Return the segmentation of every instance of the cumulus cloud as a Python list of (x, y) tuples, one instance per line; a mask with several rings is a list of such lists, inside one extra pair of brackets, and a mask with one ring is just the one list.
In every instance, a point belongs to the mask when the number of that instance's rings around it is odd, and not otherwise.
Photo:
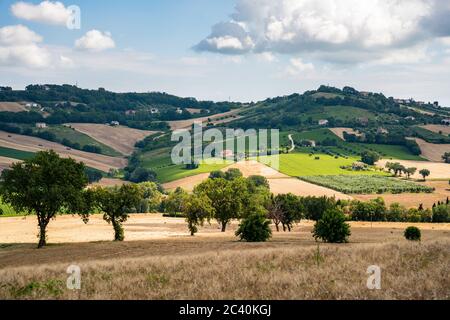
[(115, 48), (115, 43), (113, 39), (112, 40), (112, 35), (108, 32), (102, 32), (98, 30), (91, 30), (86, 33), (81, 39), (76, 40), (75, 45), (76, 48), (82, 50), (94, 51), (96, 52), (103, 51), (109, 49)]
[(14, 16), (21, 19), (55, 25), (66, 25), (71, 16), (71, 11), (67, 8), (60, 2), (44, 1), (38, 4), (34, 4), (26, 2), (17, 2), (11, 6), (11, 10)]
[(304, 62), (302, 58), (294, 58), (290, 59), (290, 65), (285, 72), (289, 75), (295, 76), (312, 71), (315, 69), (313, 64)]
[(21, 25), (15, 25), (13, 26), (7, 26), (0, 28), (0, 64), (7, 66), (23, 66), (33, 68), (41, 68), (48, 67), (51, 61), (50, 54), (47, 49), (38, 44), (42, 41), (42, 37), (26, 27)]
[[(352, 56), (356, 56), (358, 61), (379, 60), (382, 55), (393, 50), (412, 47), (431, 39), (450, 35), (450, 21), (447, 17), (450, 12), (450, 4), (437, 0), (323, 0), (319, 1), (313, 0), (239, 0), (229, 22), (223, 22), (214, 26), (211, 34), (196, 46), (196, 50), (216, 52), (224, 54), (236, 54), (270, 52), (292, 54), (306, 53), (333, 60), (328, 53), (346, 52)], [(334, 60), (345, 60), (344, 57), (338, 57)]]

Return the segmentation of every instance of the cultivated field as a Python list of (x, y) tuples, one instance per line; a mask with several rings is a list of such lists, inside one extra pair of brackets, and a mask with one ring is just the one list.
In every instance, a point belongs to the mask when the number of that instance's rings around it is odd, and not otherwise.
[(189, 128), (196, 122), (201, 122), (205, 125), (210, 119), (213, 124), (221, 124), (233, 121), (239, 119), (238, 115), (243, 109), (236, 109), (228, 112), (209, 116), (204, 117), (200, 118), (184, 120), (174, 121), (170, 121), (168, 122), (172, 131), (177, 130)]
[(16, 159), (8, 158), (4, 157), (0, 157), (0, 172), (4, 170), (5, 169), (9, 168), (12, 164), (18, 162), (18, 160)]
[(392, 160), (381, 160), (376, 164), (380, 167), (384, 169), (387, 162), (395, 163), (399, 163), (404, 166), (408, 168), (414, 167), (418, 169), (416, 173), (412, 178), (415, 179), (424, 179), (420, 176), (419, 171), (423, 169), (427, 169), (430, 170), (431, 174), (427, 179), (450, 179), (450, 164), (446, 164), (442, 162), (428, 162), (414, 161)]
[(424, 126), (420, 126), (423, 128), (433, 132), (438, 133), (438, 134), (442, 132), (442, 133), (446, 135), (450, 135), (450, 126), (440, 125), (428, 125)]
[(16, 102), (0, 102), (0, 112), (20, 112), (29, 111), (23, 105)]
[(415, 140), (419, 146), (422, 152), (422, 157), (423, 157), (431, 161), (438, 162), (443, 162), (442, 157), (446, 152), (450, 152), (450, 144), (435, 144), (429, 143), (421, 139), (415, 139)]
[(435, 189), (435, 192), (428, 194), (419, 194), (413, 193), (395, 194), (373, 195), (354, 195), (355, 198), (362, 201), (366, 201), (377, 198), (381, 196), (385, 201), (388, 206), (394, 203), (399, 203), (407, 208), (418, 208), (422, 204), (426, 208), (431, 209), (433, 205), (439, 202), (445, 202), (448, 196), (450, 198), (450, 186), (448, 180), (441, 180), (443, 181), (438, 181), (416, 182), (422, 185)]
[(25, 151), (28, 152), (35, 152), (48, 150), (52, 149), (63, 157), (70, 157), (77, 161), (84, 162), (87, 166), (98, 169), (107, 173), (111, 168), (116, 169), (122, 168), (126, 166), (127, 162), (126, 158), (113, 157), (80, 151), (68, 148), (57, 143), (52, 142), (34, 137), (12, 134), (0, 131), (0, 146), (12, 149)]
[(344, 134), (344, 132), (347, 132), (349, 134), (353, 134), (357, 136), (361, 136), (361, 134), (360, 133), (356, 131), (351, 128), (333, 128), (329, 130), (331, 131), (337, 136), (344, 141), (345, 141)]
[(99, 124), (85, 124), (71, 123), (67, 125), (82, 133), (87, 135), (96, 140), (114, 149), (125, 155), (130, 155), (134, 152), (136, 143), (158, 132), (134, 129), (122, 126), (113, 127), (111, 126)]
[[(274, 233), (274, 238), (266, 243), (246, 243), (237, 241), (233, 233), (237, 226), (234, 222), (228, 232), (222, 234), (215, 223), (205, 226), (196, 237), (189, 237), (184, 220), (163, 218), (159, 215), (133, 215), (125, 227), (126, 242), (114, 243), (109, 241), (112, 237), (112, 229), (96, 215), (88, 225), (84, 225), (78, 217), (60, 217), (50, 223), (49, 242), (58, 243), (40, 251), (35, 249), (35, 219), (9, 218), (0, 219), (0, 298), (6, 299), (214, 299), (450, 299), (449, 262), (450, 254), (448, 250), (450, 225), (416, 224), (423, 229), (423, 240), (421, 244), (407, 242), (403, 237), (403, 229), (412, 224), (396, 223), (352, 223), (352, 236), (349, 244), (337, 245), (320, 244), (320, 250), (311, 235), (312, 223), (303, 221), (292, 233)], [(80, 291), (70, 291), (66, 289), (67, 267), (73, 264), (79, 265), (82, 273), (82, 287)], [(382, 290), (367, 290), (367, 267), (378, 264), (382, 270)]]

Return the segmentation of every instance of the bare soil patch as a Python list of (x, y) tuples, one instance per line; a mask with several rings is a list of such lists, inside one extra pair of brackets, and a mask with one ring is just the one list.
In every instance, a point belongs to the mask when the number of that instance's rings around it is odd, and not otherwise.
[(422, 156), (427, 159), (431, 161), (439, 162), (443, 162), (442, 156), (447, 152), (450, 152), (450, 144), (435, 144), (429, 143), (421, 139), (415, 139), (415, 140), (419, 146), (422, 152)]
[(0, 112), (21, 112), (28, 111), (22, 104), (15, 102), (0, 102)]
[(65, 125), (73, 128), (78, 131), (89, 136), (94, 139), (108, 146), (125, 155), (130, 155), (134, 152), (136, 143), (158, 132), (151, 131), (134, 129), (122, 126), (113, 127), (111, 126), (99, 124), (85, 124), (71, 123)]
[(446, 135), (450, 135), (450, 126), (440, 125), (427, 125), (421, 127), (428, 130), (439, 134), (441, 132)]
[(60, 144), (33, 137), (13, 134), (5, 133), (7, 132), (0, 131), (0, 146), (23, 151), (34, 152), (49, 150), (53, 150), (62, 156), (67, 158), (70, 157), (77, 161), (85, 163), (87, 166), (107, 172), (111, 169), (119, 169), (124, 167), (128, 164), (126, 158), (116, 157), (111, 157), (103, 155), (85, 152), (68, 148)]

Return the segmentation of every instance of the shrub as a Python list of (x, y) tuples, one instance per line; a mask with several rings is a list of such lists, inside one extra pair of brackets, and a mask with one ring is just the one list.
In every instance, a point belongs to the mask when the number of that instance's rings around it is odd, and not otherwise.
[(380, 160), (381, 156), (377, 153), (372, 151), (366, 151), (361, 154), (361, 161), (366, 164), (369, 165), (373, 165)]
[(433, 208), (433, 222), (437, 223), (441, 223), (450, 222), (450, 205), (447, 205), (443, 204), (445, 205), (440, 205)]
[(404, 235), (407, 240), (414, 241), (421, 241), (421, 232), (419, 228), (415, 227), (409, 227), (405, 230)]
[(270, 228), (270, 221), (266, 219), (266, 217), (260, 214), (253, 214), (244, 219), (243, 219), (239, 226), (238, 230), (236, 232), (236, 236), (240, 237), (240, 239), (249, 242), (264, 242), (270, 239), (272, 235), (272, 232)]
[(330, 243), (344, 243), (348, 242), (348, 239), (351, 234), (350, 227), (346, 222), (345, 215), (341, 211), (336, 209), (326, 211), (321, 220), (318, 221), (314, 227), (313, 235), (316, 240), (320, 239), (325, 242)]

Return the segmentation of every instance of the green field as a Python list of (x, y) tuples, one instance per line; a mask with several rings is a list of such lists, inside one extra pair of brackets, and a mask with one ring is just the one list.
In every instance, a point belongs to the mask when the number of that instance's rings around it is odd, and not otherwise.
[(332, 189), (347, 194), (381, 194), (392, 193), (396, 194), (405, 193), (430, 193), (434, 191), (434, 189), (409, 181), (402, 180), (390, 177), (380, 176), (350, 176), (334, 175), (332, 176), (311, 176), (301, 177), (300, 179), (314, 184)]
[[(359, 157), (360, 154), (365, 151), (370, 150), (378, 152), (383, 158), (390, 159), (404, 160), (421, 161), (425, 161), (427, 160), (417, 155), (413, 155), (405, 146), (395, 145), (366, 144), (360, 143), (351, 143), (343, 141), (327, 128), (301, 132), (281, 132), (281, 144), (285, 146), (290, 145), (287, 135), (292, 134), (296, 142), (303, 140), (312, 140), (317, 142), (315, 143), (321, 143), (325, 140), (332, 140), (336, 142), (336, 146), (319, 146), (318, 149), (324, 149), (338, 155), (353, 157)], [(304, 148), (298, 147), (295, 152), (306, 153), (314, 152), (312, 148)]]
[(324, 106), (311, 111), (307, 112), (301, 115), (302, 120), (306, 120), (310, 117), (315, 121), (332, 118), (332, 117), (338, 120), (345, 120), (364, 117), (370, 119), (375, 119), (376, 115), (373, 113), (367, 110), (355, 107), (349, 106)]
[(2, 147), (0, 147), (0, 156), (14, 159), (23, 160), (31, 159), (34, 155), (34, 153), (30, 152), (22, 151), (8, 148)]
[[(385, 175), (385, 173), (380, 171), (353, 171), (341, 169), (341, 166), (350, 166), (355, 162), (360, 160), (357, 158), (340, 158), (336, 159), (332, 156), (321, 154), (317, 154), (312, 156), (302, 153), (294, 153), (290, 154), (280, 154), (280, 172), (287, 175), (295, 177), (306, 176), (329, 175)], [(320, 157), (320, 159), (316, 161), (315, 157)]]
[(55, 126), (50, 126), (45, 129), (39, 129), (45, 131), (51, 132), (51, 133), (55, 134), (59, 141), (66, 139), (74, 143), (78, 143), (81, 147), (89, 145), (94, 146), (100, 147), (102, 151), (102, 154), (110, 156), (121, 156), (122, 154), (108, 146), (86, 135), (68, 127), (60, 125)]
[(144, 153), (140, 157), (141, 165), (145, 168), (153, 170), (157, 173), (157, 180), (162, 183), (165, 183), (188, 177), (204, 173), (209, 173), (216, 170), (221, 170), (230, 164), (200, 164), (199, 168), (192, 170), (186, 169), (184, 165), (173, 165), (170, 154), (170, 149), (166, 148)]
[(1, 199), (0, 200), (0, 218), (5, 217), (11, 217), (20, 216), (24, 214), (18, 214), (13, 208), (8, 205), (3, 203)]

